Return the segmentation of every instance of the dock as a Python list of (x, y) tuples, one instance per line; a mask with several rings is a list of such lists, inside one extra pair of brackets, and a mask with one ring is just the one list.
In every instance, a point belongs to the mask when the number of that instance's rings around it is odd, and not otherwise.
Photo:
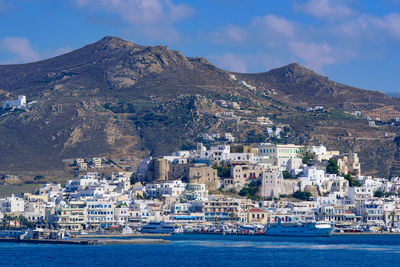
[(335, 232), (331, 234), (334, 235), (400, 235), (400, 233), (398, 232)]
[(35, 244), (41, 244), (74, 245), (120, 245), (135, 244), (139, 245), (144, 244), (169, 244), (171, 240), (157, 239), (140, 238), (130, 239), (117, 239), (105, 238), (97, 239), (83, 238), (63, 240), (41, 239), (20, 239), (4, 238), (0, 238), (0, 242), (24, 243)]
[(153, 233), (155, 234), (147, 233), (137, 233), (135, 234), (78, 234), (77, 233), (76, 238), (126, 238), (133, 237), (131, 238), (144, 237), (168, 237), (172, 235), (170, 234), (159, 234)]

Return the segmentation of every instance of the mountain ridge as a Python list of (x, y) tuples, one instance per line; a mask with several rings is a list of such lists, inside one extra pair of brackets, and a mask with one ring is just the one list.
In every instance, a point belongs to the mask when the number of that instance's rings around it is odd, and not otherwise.
[[(186, 57), (179, 51), (171, 50), (166, 46), (143, 46), (115, 37), (107, 36), (98, 41), (60, 56), (28, 64), (12, 65), (0, 65), (0, 101), (13, 98), (20, 94), (27, 95), (28, 99), (38, 102), (30, 107), (28, 112), (0, 112), (0, 149), (5, 152), (0, 158), (0, 171), (33, 170), (37, 171), (51, 169), (63, 168), (62, 159), (90, 156), (116, 157), (133, 154), (137, 159), (150, 155), (162, 155), (184, 147), (193, 147), (203, 133), (222, 132), (232, 132), (239, 142), (267, 141), (265, 127), (255, 123), (257, 116), (268, 116), (278, 124), (289, 124), (284, 142), (295, 142), (300, 144), (325, 143), (333, 150), (342, 139), (344, 152), (352, 150), (361, 153), (363, 162), (374, 160), (374, 164), (366, 165), (366, 170), (372, 173), (375, 166), (380, 173), (390, 174), (390, 166), (379, 166), (378, 159), (387, 162), (394, 159), (397, 148), (393, 142), (393, 137), (399, 134), (397, 128), (372, 129), (362, 120), (348, 117), (344, 112), (359, 110), (364, 114), (384, 119), (400, 115), (400, 101), (374, 92), (339, 84), (296, 63), (262, 73), (251, 74), (235, 73), (220, 69), (201, 57)], [(306, 113), (306, 107), (323, 105), (329, 115)], [(217, 100), (224, 100), (241, 105), (239, 110), (219, 105)], [(217, 115), (224, 112), (233, 112), (238, 119), (228, 120)], [(387, 151), (379, 150), (382, 144), (391, 149)], [(237, 80), (233, 79), (229, 74), (235, 74)]]

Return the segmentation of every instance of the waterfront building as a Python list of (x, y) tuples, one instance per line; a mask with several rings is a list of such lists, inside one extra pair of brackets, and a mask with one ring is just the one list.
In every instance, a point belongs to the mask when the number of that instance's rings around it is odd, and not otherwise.
[(114, 212), (115, 223), (119, 225), (124, 225), (128, 223), (129, 219), (129, 210), (128, 206), (119, 204), (115, 207)]
[(86, 202), (87, 206), (87, 222), (90, 227), (108, 227), (114, 224), (115, 224), (114, 211), (115, 206), (114, 202), (100, 199), (93, 199)]
[(239, 203), (237, 199), (223, 196), (221, 195), (211, 195), (207, 201), (204, 201), (204, 208), (203, 208), (206, 221), (224, 221), (231, 220), (234, 218), (238, 218), (239, 208)]
[(78, 231), (86, 229), (87, 219), (87, 207), (85, 201), (71, 201), (70, 203), (62, 206), (58, 212), (57, 220), (58, 228), (67, 230)]
[(251, 209), (250, 209), (245, 212), (246, 216), (245, 222), (252, 224), (265, 224), (270, 222), (271, 221), (271, 217), (272, 215), (266, 210), (258, 208), (253, 208)]

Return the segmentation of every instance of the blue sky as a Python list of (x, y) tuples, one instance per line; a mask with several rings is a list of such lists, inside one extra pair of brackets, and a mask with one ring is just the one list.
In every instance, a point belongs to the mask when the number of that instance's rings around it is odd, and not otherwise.
[(366, 89), (400, 93), (400, 0), (199, 0), (185, 1), (173, 0), (0, 0), (0, 64), (32, 62), (61, 54), (94, 42), (107, 35), (118, 36), (136, 43), (146, 45), (164, 44), (173, 49), (180, 50), (187, 56), (202, 56), (218, 66), (228, 70), (243, 72), (261, 72), (293, 62), (297, 62), (320, 73), (336, 81)]

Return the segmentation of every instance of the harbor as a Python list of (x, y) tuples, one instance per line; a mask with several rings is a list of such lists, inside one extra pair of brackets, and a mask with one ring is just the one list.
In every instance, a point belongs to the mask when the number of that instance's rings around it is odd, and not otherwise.
[[(71, 245), (63, 244), (53, 245), (41, 243), (36, 244), (24, 243), (6, 243), (0, 242), (0, 260), (18, 266), (117, 266), (127, 266), (131, 265), (140, 266), (189, 266), (222, 266), (251, 266), (346, 266), (357, 257), (357, 266), (375, 266), (383, 262), (389, 266), (397, 266), (400, 241), (397, 235), (383, 235), (378, 238), (373, 235), (333, 235), (329, 238), (299, 237), (274, 237), (247, 235), (188, 234), (174, 234), (168, 237), (170, 244), (118, 245)], [(307, 262), (303, 263), (306, 257)]]
[(18, 243), (39, 244), (65, 245), (133, 245), (156, 244), (169, 244), (170, 242), (169, 240), (161, 239), (150, 239), (140, 238), (128, 239), (106, 238), (87, 238), (65, 239), (61, 240), (43, 239), (20, 239), (4, 238), (0, 238), (0, 242)]

